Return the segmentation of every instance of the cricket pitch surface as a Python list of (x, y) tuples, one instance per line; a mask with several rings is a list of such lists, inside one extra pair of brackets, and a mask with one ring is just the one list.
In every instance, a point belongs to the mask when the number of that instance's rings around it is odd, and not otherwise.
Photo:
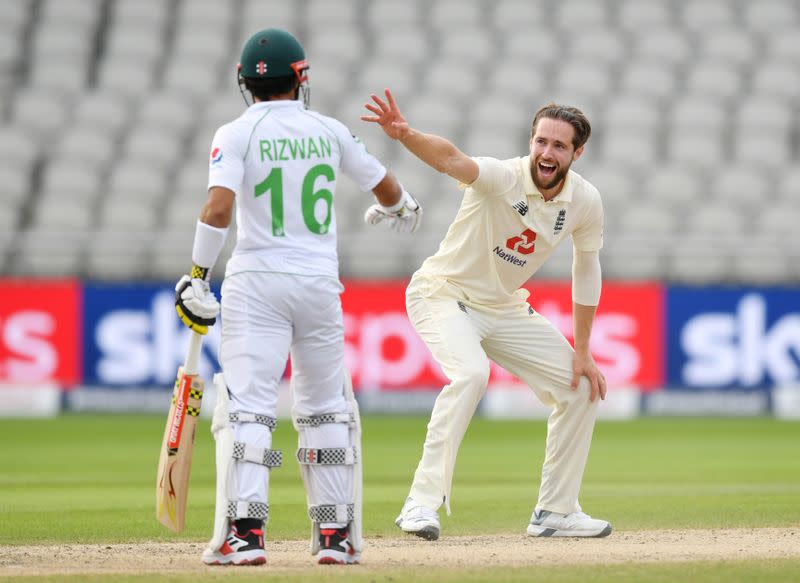
[[(402, 538), (370, 537), (366, 539), (361, 565), (341, 568), (380, 572), (408, 567), (445, 567), (459, 568), (501, 566), (606, 564), (640, 562), (668, 562), (800, 558), (800, 526), (786, 528), (620, 531), (602, 539), (542, 539), (519, 535), (443, 536), (439, 541), (429, 542), (410, 535)], [(264, 566), (235, 568), (204, 566), (200, 558), (206, 542), (165, 543), (161, 542), (120, 544), (26, 545), (0, 547), (0, 577), (19, 575), (120, 574), (186, 574), (225, 570), (255, 572), (262, 569), (271, 572), (290, 574), (312, 569), (327, 569), (313, 563), (307, 540), (283, 541), (267, 540), (268, 563)]]

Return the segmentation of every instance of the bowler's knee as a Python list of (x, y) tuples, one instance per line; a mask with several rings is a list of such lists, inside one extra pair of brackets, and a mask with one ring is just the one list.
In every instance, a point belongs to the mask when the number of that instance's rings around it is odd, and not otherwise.
[(485, 388), (488, 383), (490, 372), (489, 364), (486, 360), (482, 362), (468, 363), (461, 367), (458, 374), (458, 380), (470, 386)]

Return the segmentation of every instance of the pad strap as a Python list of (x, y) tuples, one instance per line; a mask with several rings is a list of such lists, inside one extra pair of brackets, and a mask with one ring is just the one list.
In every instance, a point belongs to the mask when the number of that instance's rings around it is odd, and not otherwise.
[(299, 463), (307, 465), (319, 464), (320, 465), (353, 465), (357, 459), (357, 451), (355, 447), (349, 447), (345, 448), (298, 448), (297, 453), (297, 459)]
[(277, 419), (266, 415), (244, 412), (234, 412), (229, 414), (229, 419), (230, 423), (257, 423), (265, 425), (272, 431), (274, 431), (277, 425)]
[(265, 503), (240, 500), (229, 500), (227, 506), (227, 517), (232, 520), (243, 518), (263, 519), (266, 523), (269, 515), (269, 505)]
[(354, 504), (343, 504), (331, 505), (319, 505), (309, 506), (308, 511), (308, 516), (313, 522), (320, 523), (348, 523), (354, 520)]
[(351, 413), (332, 413), (306, 417), (298, 417), (294, 418), (294, 425), (296, 430), (306, 427), (318, 427), (324, 424), (345, 423), (352, 427), (355, 423), (355, 416)]
[(270, 468), (275, 467), (280, 467), (282, 464), (282, 452), (279, 450), (275, 450), (251, 446), (242, 442), (234, 442), (232, 457), (235, 459), (263, 465)]

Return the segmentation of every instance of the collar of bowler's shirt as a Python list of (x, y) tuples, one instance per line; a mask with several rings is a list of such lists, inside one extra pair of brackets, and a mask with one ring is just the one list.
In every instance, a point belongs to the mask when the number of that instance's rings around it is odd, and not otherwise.
[(299, 108), (303, 106), (302, 100), (274, 100), (272, 101), (262, 101), (251, 104), (250, 109), (264, 109), (268, 108), (272, 109), (277, 108)]
[[(544, 198), (534, 183), (531, 175), (530, 156), (524, 156), (519, 159), (522, 170), (525, 192), (527, 196), (536, 196)], [(572, 202), (574, 187), (574, 181), (571, 169), (567, 174), (561, 192), (549, 201), (566, 202)]]

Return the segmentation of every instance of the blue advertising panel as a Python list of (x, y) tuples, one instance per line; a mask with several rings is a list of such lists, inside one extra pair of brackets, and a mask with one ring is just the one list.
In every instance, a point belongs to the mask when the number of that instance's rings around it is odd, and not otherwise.
[(753, 389), (800, 382), (800, 288), (724, 288), (720, 287), (700, 288), (672, 287), (667, 289), (667, 342), (668, 382), (670, 386), (712, 389)]
[[(174, 289), (168, 285), (85, 284), (83, 294), (84, 319), (83, 336), (83, 371), (85, 384), (115, 387), (156, 386), (170, 386), (174, 381), (177, 367), (182, 364), (185, 357), (190, 331), (180, 323), (174, 308)], [(207, 380), (220, 369), (217, 359), (220, 338), (218, 325), (211, 328), (205, 339), (200, 371)], [(219, 289), (214, 292), (219, 296)]]

